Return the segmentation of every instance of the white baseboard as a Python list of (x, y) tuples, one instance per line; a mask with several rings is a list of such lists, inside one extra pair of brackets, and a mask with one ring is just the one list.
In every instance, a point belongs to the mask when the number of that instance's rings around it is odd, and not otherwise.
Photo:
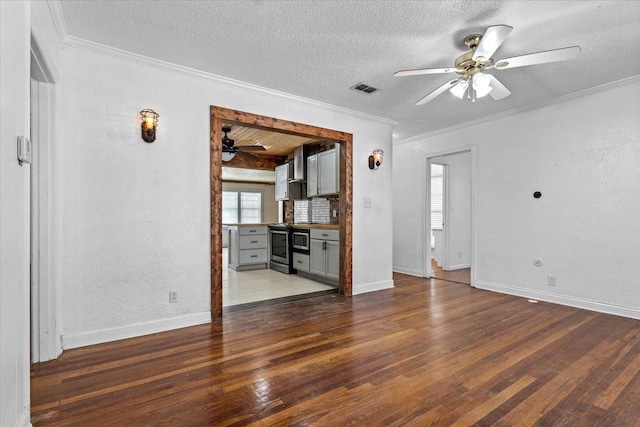
[(353, 288), (352, 294), (355, 295), (386, 289), (390, 289), (394, 287), (394, 280), (389, 280), (387, 281), (383, 281), (371, 283), (359, 286)]
[(465, 263), (467, 264), (459, 264), (450, 266), (449, 271), (461, 269), (469, 268), (471, 267), (470, 263)]
[(32, 427), (32, 425), (30, 422), (31, 415), (30, 412), (30, 408), (25, 408), (19, 420), (16, 424), (16, 426), (23, 427)]
[(476, 280), (475, 285), (476, 288), (522, 297), (529, 298), (593, 311), (636, 319), (640, 319), (640, 310), (635, 308), (603, 303), (585, 299), (534, 290), (515, 287), (486, 281)]
[(69, 349), (81, 347), (145, 335), (211, 322), (211, 312), (204, 312), (177, 317), (124, 326), (120, 327), (67, 335), (62, 335), (62, 349)]
[(405, 268), (401, 267), (393, 266), (392, 269), (393, 272), (410, 275), (412, 276), (423, 277), (423, 273), (422, 270), (416, 269)]

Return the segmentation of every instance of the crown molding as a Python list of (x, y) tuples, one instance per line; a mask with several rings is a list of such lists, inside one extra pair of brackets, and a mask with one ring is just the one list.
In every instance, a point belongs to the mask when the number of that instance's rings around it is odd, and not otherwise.
[(541, 108), (547, 106), (558, 104), (571, 100), (594, 94), (600, 92), (619, 86), (623, 86), (636, 81), (640, 81), (640, 75), (630, 77), (583, 90), (551, 99), (538, 102), (504, 112), (485, 117), (422, 134), (411, 137), (394, 142), (393, 145), (397, 146), (426, 139), (458, 130), (499, 119), (505, 117)]
[(67, 42), (69, 38), (69, 35), (60, 0), (47, 0), (47, 2), (52, 18), (59, 40), (63, 43)]
[[(357, 111), (279, 91), (229, 78), (221, 76), (184, 66), (152, 58), (124, 50), (94, 42), (72, 36), (66, 36), (65, 45), (74, 48), (112, 57), (141, 65), (153, 67), (162, 70), (169, 71), (226, 85), (253, 93), (257, 93), (281, 100), (287, 100), (302, 104), (321, 108), (392, 126), (397, 126), (398, 122), (390, 119), (368, 114)], [(55, 2), (59, 0), (49, 0)]]

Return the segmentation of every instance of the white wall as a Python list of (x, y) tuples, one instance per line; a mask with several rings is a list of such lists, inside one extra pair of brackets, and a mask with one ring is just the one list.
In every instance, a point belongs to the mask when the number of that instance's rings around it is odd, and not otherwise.
[(467, 151), (461, 153), (453, 154), (432, 159), (432, 163), (446, 165), (446, 186), (448, 190), (445, 201), (447, 205), (448, 217), (445, 221), (445, 228), (448, 235), (447, 260), (446, 268), (450, 270), (469, 268), (471, 263), (471, 153)]
[(30, 11), (28, 2), (2, 1), (0, 5), (0, 86), (2, 102), (0, 112), (0, 404), (0, 426), (18, 426), (29, 425), (30, 388), (29, 377), (29, 197), (29, 164), (19, 165), (16, 156), (16, 137), (29, 135), (29, 66), (30, 44)]
[[(68, 348), (208, 321), (210, 280), (209, 243), (209, 105), (215, 105), (348, 132), (354, 134), (354, 198), (358, 202), (354, 208), (353, 275), (354, 293), (392, 286), (391, 227), (385, 227), (374, 237), (370, 231), (379, 225), (391, 223), (391, 123), (259, 89), (222, 82), (202, 74), (131, 56), (127, 58), (75, 40), (64, 52), (63, 115), (65, 154), (62, 164), (63, 206), (62, 316), (64, 348)], [(160, 114), (158, 134), (155, 142), (149, 145), (140, 139), (138, 112), (144, 108), (152, 108)], [(385, 149), (385, 164), (374, 175), (367, 169), (367, 156), (375, 148)], [(365, 212), (360, 204), (365, 195), (374, 197), (374, 207)], [(177, 290), (179, 302), (173, 305), (168, 302), (168, 290)]]
[[(637, 218), (640, 206), (640, 80), (637, 78), (551, 104), (467, 126), (410, 140), (394, 147), (395, 162), (399, 165), (394, 176), (394, 198), (409, 201), (400, 209), (394, 209), (394, 268), (406, 271), (421, 272), (421, 241), (411, 236), (421, 232), (422, 199), (408, 183), (422, 174), (424, 158), (432, 154), (476, 143), (475, 210), (475, 283), (478, 287), (640, 318), (640, 270), (636, 261), (640, 258), (640, 222)], [(553, 287), (547, 285), (547, 275), (557, 276), (557, 285)], [(543, 267), (533, 266), (535, 257), (543, 260)], [(539, 200), (531, 196), (536, 189), (543, 193)]]
[(262, 222), (269, 223), (274, 223), (278, 221), (278, 204), (275, 198), (275, 184), (253, 183), (231, 183), (223, 182), (222, 187), (224, 191), (263, 191), (263, 215)]

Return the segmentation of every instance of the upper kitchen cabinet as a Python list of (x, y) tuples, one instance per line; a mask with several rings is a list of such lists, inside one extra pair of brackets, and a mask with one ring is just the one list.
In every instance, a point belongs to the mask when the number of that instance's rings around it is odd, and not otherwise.
[(333, 149), (315, 154), (307, 158), (307, 195), (310, 196), (330, 195), (339, 193), (339, 162), (340, 156), (339, 149), (340, 145), (337, 143)]
[(301, 198), (302, 193), (301, 190), (301, 186), (299, 182), (290, 182), (291, 177), (293, 176), (292, 163), (286, 163), (275, 168), (275, 197), (278, 201), (282, 200), (297, 199)]
[(318, 183), (318, 154), (307, 157), (307, 165), (306, 163), (307, 171), (307, 193), (308, 197), (317, 196), (319, 192)]

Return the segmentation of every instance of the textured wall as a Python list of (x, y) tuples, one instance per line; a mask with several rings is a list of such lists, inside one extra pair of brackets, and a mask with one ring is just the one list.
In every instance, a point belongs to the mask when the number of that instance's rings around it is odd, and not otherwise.
[[(199, 321), (209, 312), (209, 105), (215, 105), (348, 132), (354, 135), (354, 227), (353, 281), (354, 293), (392, 285), (391, 227), (387, 227), (373, 239), (369, 231), (374, 224), (391, 224), (391, 129), (389, 124), (317, 105), (170, 70), (140, 61), (131, 61), (70, 47), (65, 51), (63, 116), (65, 152), (62, 168), (65, 193), (63, 211), (64, 258), (62, 268), (63, 292), (63, 334), (66, 348), (119, 337), (144, 333)], [(140, 139), (138, 113), (142, 108), (154, 108), (160, 115), (158, 137), (152, 145)], [(384, 166), (372, 177), (366, 165), (366, 157), (374, 148), (383, 148), (389, 155)], [(364, 194), (380, 194), (371, 210), (365, 213), (360, 206)], [(178, 304), (169, 304), (168, 290), (178, 290)]]
[[(640, 270), (637, 265), (640, 254), (640, 223), (637, 219), (640, 203), (640, 82), (635, 79), (552, 104), (410, 141), (395, 147), (394, 154), (398, 166), (394, 179), (394, 198), (406, 201), (401, 209), (394, 209), (394, 269), (421, 272), (422, 239), (413, 237), (422, 233), (422, 194), (415, 190), (427, 155), (475, 143), (477, 151), (475, 185), (475, 249), (476, 286), (636, 317), (640, 317)], [(547, 275), (557, 276), (556, 287), (547, 285)], [(532, 261), (538, 257), (544, 261), (543, 267), (535, 267)], [(531, 194), (538, 189), (544, 195), (535, 200)]]

